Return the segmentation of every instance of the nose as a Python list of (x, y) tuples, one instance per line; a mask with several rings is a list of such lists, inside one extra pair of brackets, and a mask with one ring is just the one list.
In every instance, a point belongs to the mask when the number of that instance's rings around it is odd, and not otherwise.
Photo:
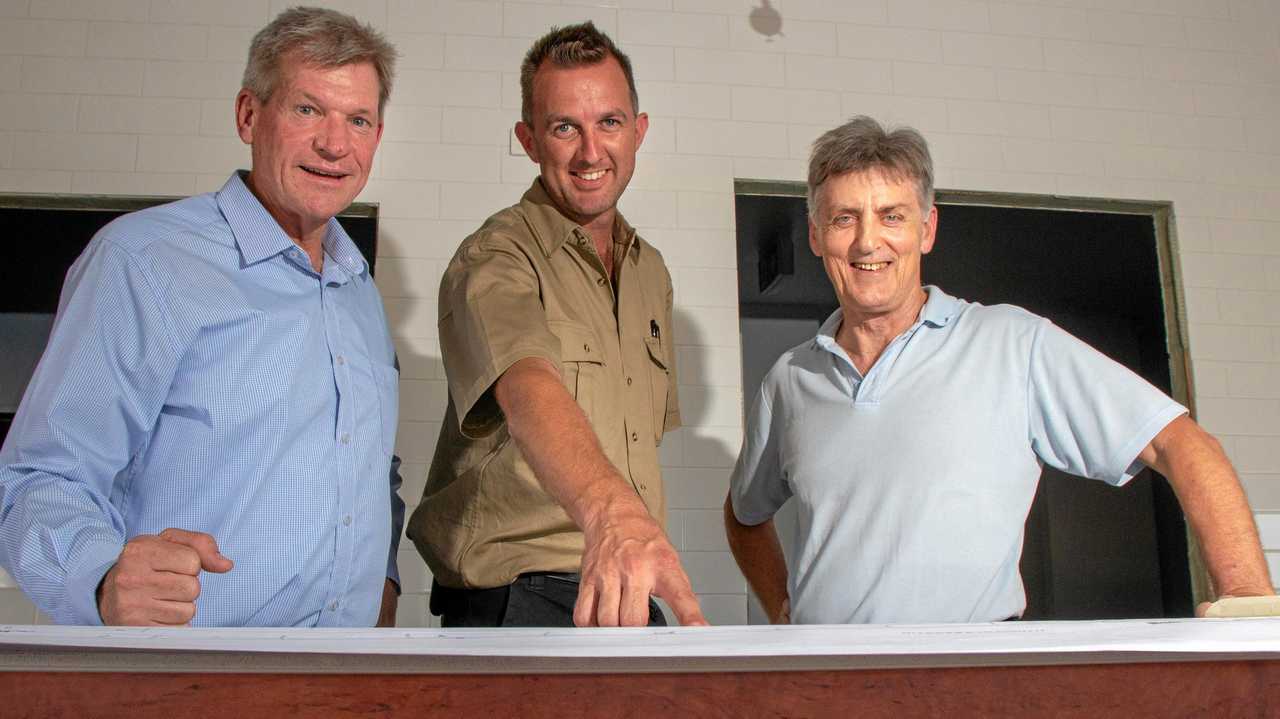
[(876, 251), (880, 245), (880, 228), (878, 223), (874, 218), (856, 223), (852, 231), (854, 232), (853, 244), (854, 251), (861, 255), (867, 255)]
[(580, 136), (580, 141), (577, 154), (579, 162), (584, 165), (590, 166), (596, 164), (601, 157), (601, 151), (599, 138), (594, 128), (587, 127), (583, 130)]
[(314, 137), (313, 144), (315, 151), (326, 159), (337, 159), (347, 154), (350, 146), (349, 137), (350, 129), (348, 124), (344, 118), (336, 114), (330, 114), (321, 122)]

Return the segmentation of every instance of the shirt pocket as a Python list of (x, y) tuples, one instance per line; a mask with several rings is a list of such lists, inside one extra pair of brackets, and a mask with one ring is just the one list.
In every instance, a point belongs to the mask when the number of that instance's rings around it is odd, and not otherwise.
[(383, 365), (374, 363), (373, 372), (378, 394), (380, 409), (380, 423), (381, 445), (383, 452), (389, 455), (394, 453), (397, 428), (399, 396), (399, 371), (393, 366)]
[(651, 406), (655, 441), (660, 443), (664, 433), (669, 385), (669, 360), (661, 337), (645, 337), (646, 348), (649, 356), (649, 377), (651, 392)]
[(565, 321), (549, 321), (548, 325), (552, 332), (559, 338), (561, 346), (562, 377), (566, 387), (590, 419), (593, 407), (593, 395), (600, 381), (600, 375), (604, 362), (604, 353), (595, 333), (586, 325)]

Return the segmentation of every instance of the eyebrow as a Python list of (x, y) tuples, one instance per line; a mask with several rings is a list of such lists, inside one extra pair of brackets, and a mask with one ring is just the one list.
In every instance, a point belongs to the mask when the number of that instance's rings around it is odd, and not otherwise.
[[(909, 203), (903, 203), (899, 202), (875, 207), (874, 212), (881, 214), (896, 211), (901, 211), (905, 208), (909, 207)], [(861, 207), (845, 206), (832, 207), (832, 216), (843, 214), (861, 215), (863, 211)]]
[[(574, 125), (578, 125), (578, 118), (562, 114), (548, 114), (545, 118), (548, 124), (555, 124), (566, 123)], [(610, 109), (606, 110), (599, 114), (596, 119), (603, 119), (613, 117), (629, 117), (624, 109), (620, 107)]]

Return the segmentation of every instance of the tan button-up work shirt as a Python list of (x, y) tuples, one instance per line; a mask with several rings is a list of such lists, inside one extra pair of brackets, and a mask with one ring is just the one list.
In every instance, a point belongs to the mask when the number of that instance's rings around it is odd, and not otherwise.
[(656, 449), (664, 433), (679, 426), (672, 318), (672, 285), (661, 255), (618, 215), (614, 228), (614, 283), (585, 231), (558, 211), (537, 179), (518, 204), (496, 213), (462, 243), (443, 276), (439, 302), (440, 344), (448, 380), (449, 402), (421, 503), (411, 518), (409, 535), (441, 585), (482, 589), (510, 583), (521, 572), (579, 570), (584, 536), (560, 506), (543, 489), (512, 440), (492, 392), (496, 380), (520, 358), (543, 357), (561, 368), (564, 384), (588, 418), (608, 459), (631, 484), (656, 519), (665, 524), (665, 505)]

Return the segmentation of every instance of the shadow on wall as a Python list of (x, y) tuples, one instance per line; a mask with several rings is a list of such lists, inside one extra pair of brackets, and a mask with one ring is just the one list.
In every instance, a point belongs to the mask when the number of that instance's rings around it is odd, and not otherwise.
[[(447, 403), (447, 390), (436, 330), (436, 310), (439, 276), (444, 260), (426, 258), (380, 257), (377, 266), (376, 280), (382, 295), (400, 367), (400, 410), (395, 453), (403, 460), (400, 471), (403, 483), (399, 493), (406, 506), (406, 522), (421, 499), (427, 472)], [(422, 558), (402, 531), (397, 559), (402, 591), (397, 610), (397, 627), (438, 627), (438, 619), (429, 614), (428, 603), (432, 577)], [(383, 247), (413, 247), (414, 243), (389, 237), (385, 227), (379, 235)]]
[[(667, 504), (667, 531), (678, 550), (706, 617), (713, 625), (746, 624), (747, 620), (746, 584), (729, 551), (723, 527), (722, 509), (728, 488), (729, 477), (741, 442), (738, 356), (736, 324), (723, 336), (733, 338), (734, 347), (720, 346), (727, 342), (718, 331), (713, 338), (706, 330), (715, 315), (676, 306), (674, 314), (682, 428), (666, 435), (660, 447)], [(669, 624), (675, 624), (673, 616), (664, 604)], [(732, 419), (726, 424), (726, 410)]]

